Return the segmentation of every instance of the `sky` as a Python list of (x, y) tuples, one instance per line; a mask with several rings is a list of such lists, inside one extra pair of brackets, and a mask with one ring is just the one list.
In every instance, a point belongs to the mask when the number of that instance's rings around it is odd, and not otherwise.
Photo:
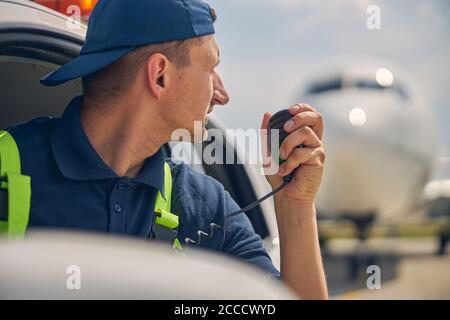
[[(445, 0), (420, 1), (416, 0), (377, 1), (357, 0), (318, 1), (312, 0), (209, 0), (210, 5), (217, 10), (216, 36), (221, 52), (221, 64), (218, 69), (232, 98), (227, 108), (215, 107), (215, 113), (229, 128), (258, 128), (264, 111), (276, 111), (297, 102), (299, 95), (306, 83), (328, 68), (346, 61), (372, 61), (394, 65), (414, 83), (429, 105), (430, 112), (434, 113), (439, 129), (441, 146), (436, 157), (436, 161), (445, 162), (450, 172), (450, 2)], [(369, 15), (366, 11), (371, 4), (380, 7), (381, 30), (368, 30), (366, 23)]]

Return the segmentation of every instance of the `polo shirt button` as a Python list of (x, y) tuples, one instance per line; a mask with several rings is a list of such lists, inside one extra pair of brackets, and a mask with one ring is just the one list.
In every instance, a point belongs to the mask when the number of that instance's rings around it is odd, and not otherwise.
[(116, 187), (117, 191), (118, 189), (119, 191), (124, 189), (125, 188), (125, 184), (121, 182), (122, 183), (119, 183)]
[(115, 211), (118, 213), (120, 213), (122, 211), (122, 207), (118, 204), (116, 203), (114, 206)]

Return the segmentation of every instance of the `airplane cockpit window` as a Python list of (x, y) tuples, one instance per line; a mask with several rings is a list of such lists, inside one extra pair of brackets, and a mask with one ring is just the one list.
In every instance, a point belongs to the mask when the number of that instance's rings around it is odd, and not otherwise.
[(313, 84), (307, 89), (305, 93), (309, 95), (310, 94), (317, 94), (325, 92), (337, 90), (342, 89), (342, 80), (339, 76), (339, 78), (335, 78), (325, 81), (321, 82), (317, 82)]
[(383, 85), (376, 81), (377, 80), (359, 79), (352, 80), (341, 78), (343, 77), (339, 77), (319, 82), (313, 83), (305, 92), (306, 95), (314, 95), (332, 91), (348, 89), (349, 88), (355, 88), (373, 90), (391, 90), (397, 93), (404, 100), (408, 99), (408, 95), (402, 85), (395, 83), (391, 85)]

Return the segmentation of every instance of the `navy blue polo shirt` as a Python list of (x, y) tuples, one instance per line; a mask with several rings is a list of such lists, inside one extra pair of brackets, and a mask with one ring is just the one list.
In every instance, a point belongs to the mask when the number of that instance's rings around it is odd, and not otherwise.
[[(164, 171), (165, 155), (162, 148), (146, 160), (137, 178), (120, 177), (104, 163), (90, 143), (81, 125), (80, 112), (83, 102), (83, 96), (73, 98), (61, 118), (38, 118), (26, 123), (16, 125), (7, 129), (17, 143), (21, 159), (22, 173), (31, 176), (31, 187), (32, 191), (29, 227), (52, 227), (126, 234), (141, 237), (148, 237), (153, 223), (153, 211), (157, 190), (164, 194)], [(216, 231), (212, 240), (202, 240), (201, 247), (239, 257), (278, 277), (279, 273), (273, 265), (260, 237), (255, 233), (249, 220), (244, 213), (230, 219), (224, 224), (224, 215), (240, 208), (219, 182), (212, 178), (196, 171), (186, 164), (169, 161), (172, 171), (173, 183), (171, 211), (179, 216), (179, 239), (191, 238), (196, 239), (197, 230), (209, 231), (209, 223), (216, 223), (225, 229)]]

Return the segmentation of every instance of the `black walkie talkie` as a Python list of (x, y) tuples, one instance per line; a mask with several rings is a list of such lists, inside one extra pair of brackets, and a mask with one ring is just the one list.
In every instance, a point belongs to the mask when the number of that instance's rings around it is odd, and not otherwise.
[[(268, 135), (268, 150), (271, 150), (271, 146), (272, 140), (271, 130), (278, 129), (279, 131), (279, 148), (284, 140), (288, 137), (289, 133), (286, 132), (283, 128), (284, 124), (294, 116), (290, 114), (289, 109), (284, 109), (274, 114), (271, 118), (269, 122)], [(294, 172), (283, 178), (284, 182), (290, 182), (293, 176)], [(273, 159), (279, 161), (280, 166), (287, 160), (280, 159), (277, 153), (276, 154), (279, 159)], [(304, 145), (297, 146), (302, 149), (304, 146)]]

